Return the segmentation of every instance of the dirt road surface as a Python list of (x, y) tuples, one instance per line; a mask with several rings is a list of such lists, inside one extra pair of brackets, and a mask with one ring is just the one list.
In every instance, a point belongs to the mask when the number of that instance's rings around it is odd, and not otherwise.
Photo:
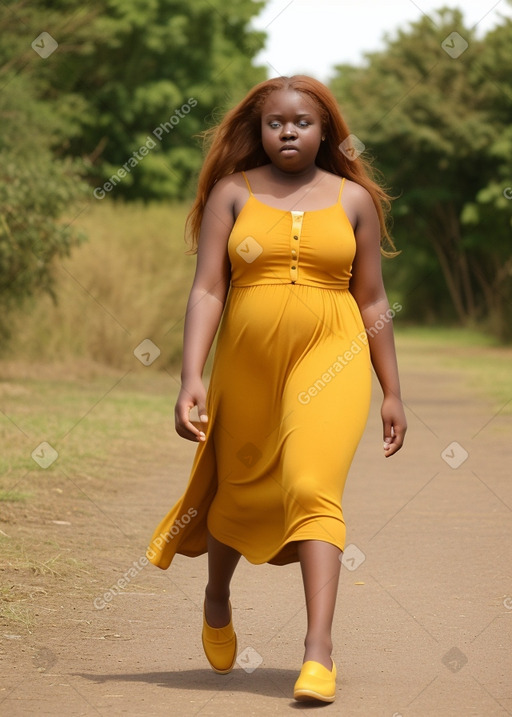
[[(427, 373), (412, 362), (401, 372), (409, 423), (406, 449), (389, 461), (382, 457), (378, 390), (375, 386), (371, 416), (348, 480), (343, 503), (349, 532), (334, 627), (334, 654), (339, 673), (336, 702), (320, 708), (329, 714), (389, 717), (485, 715), (512, 715), (512, 548), (511, 417), (469, 389), (457, 372), (433, 368)], [(167, 572), (141, 561), (154, 526), (183, 491), (195, 448), (174, 435), (168, 422), (153, 426), (151, 447), (117, 447), (108, 461), (118, 479), (107, 482), (76, 480), (82, 501), (56, 513), (50, 498), (24, 520), (22, 507), (15, 507), (0, 527), (5, 534), (34, 542), (54, 540), (78, 561), (73, 579), (34, 575), (32, 598), (38, 606), (34, 625), (1, 622), (0, 714), (7, 716), (159, 716), (291, 715), (312, 709), (293, 701), (292, 690), (302, 662), (305, 610), (299, 566), (253, 566), (242, 559), (232, 585), (233, 616), (239, 643), (239, 658), (232, 674), (220, 676), (211, 671), (201, 648), (202, 601), (206, 574), (205, 556), (193, 559), (178, 556)], [(154, 451), (155, 438), (162, 451)]]

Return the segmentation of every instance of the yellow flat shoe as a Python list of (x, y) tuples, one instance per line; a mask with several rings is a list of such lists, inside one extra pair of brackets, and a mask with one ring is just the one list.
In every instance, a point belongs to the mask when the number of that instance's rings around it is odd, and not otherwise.
[(236, 659), (237, 651), (237, 639), (233, 628), (231, 610), (231, 603), (230, 605), (230, 620), (228, 624), (221, 628), (213, 628), (208, 625), (203, 606), (203, 619), (202, 642), (205, 654), (213, 670), (220, 674), (227, 674), (232, 670)]
[(294, 688), (294, 698), (299, 701), (309, 701), (316, 700), (324, 702), (334, 702), (336, 693), (336, 667), (333, 661), (332, 671), (315, 661), (308, 661), (303, 664), (299, 677), (296, 682)]

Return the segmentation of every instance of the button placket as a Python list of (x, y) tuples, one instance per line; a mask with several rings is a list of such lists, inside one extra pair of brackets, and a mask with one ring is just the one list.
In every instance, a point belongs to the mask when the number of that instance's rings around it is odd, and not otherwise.
[(304, 212), (296, 211), (292, 211), (292, 223), (290, 239), (290, 274), (291, 282), (294, 283), (298, 280), (298, 267), (300, 248), (300, 242)]

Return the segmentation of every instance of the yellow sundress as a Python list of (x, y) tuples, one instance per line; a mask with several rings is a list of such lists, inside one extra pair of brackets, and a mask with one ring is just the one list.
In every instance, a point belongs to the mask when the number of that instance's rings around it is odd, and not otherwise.
[(233, 227), (228, 243), (232, 280), (220, 326), (207, 398), (208, 425), (205, 442), (198, 445), (188, 485), (183, 496), (157, 526), (146, 554), (151, 563), (166, 570), (176, 553), (193, 557), (206, 552), (207, 531), (223, 543), (236, 549), (252, 563), (286, 564), (298, 560), (296, 542), (309, 539), (322, 540), (344, 549), (346, 532), (341, 502), (348, 471), (368, 418), (371, 388), (371, 366), (367, 338), (360, 312), (348, 288), (356, 249), (355, 234), (341, 203), (344, 178), (335, 205), (315, 211), (287, 211), (271, 207), (255, 197), (244, 172), (250, 194)]

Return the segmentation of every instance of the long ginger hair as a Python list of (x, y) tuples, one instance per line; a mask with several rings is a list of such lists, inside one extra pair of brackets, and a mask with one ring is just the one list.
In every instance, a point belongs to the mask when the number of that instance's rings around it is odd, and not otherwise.
[(268, 164), (270, 161), (263, 148), (261, 138), (261, 113), (264, 102), (271, 93), (278, 90), (294, 90), (310, 97), (321, 116), (322, 128), (326, 139), (320, 145), (316, 158), (316, 165), (322, 169), (360, 184), (370, 193), (377, 211), (381, 229), (381, 252), (388, 257), (397, 253), (387, 227), (391, 197), (374, 179), (375, 173), (369, 162), (360, 155), (351, 160), (340, 149), (340, 145), (350, 134), (333, 94), (325, 85), (313, 78), (303, 75), (296, 75), (291, 77), (279, 77), (262, 82), (255, 86), (240, 103), (226, 113), (220, 124), (201, 133), (205, 144), (209, 148), (199, 176), (197, 195), (186, 222), (186, 228), (191, 244), (190, 253), (196, 253), (202, 219), (209, 194), (217, 181), (230, 174)]

